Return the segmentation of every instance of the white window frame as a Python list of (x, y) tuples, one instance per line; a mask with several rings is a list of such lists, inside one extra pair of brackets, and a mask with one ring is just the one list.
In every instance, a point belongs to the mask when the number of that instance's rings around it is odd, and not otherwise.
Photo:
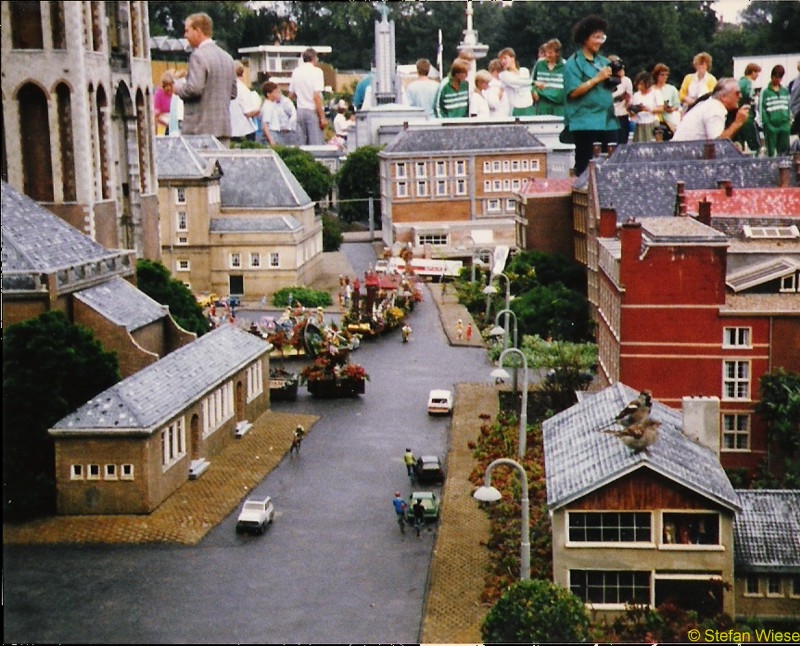
[(427, 166), (426, 162), (415, 162), (415, 178), (427, 178)]
[(492, 163), (492, 171), (493, 173), (497, 173), (501, 172), (501, 166), (502, 168), (501, 161), (499, 160), (493, 160)]
[(496, 198), (492, 198), (487, 200), (487, 213), (498, 213), (501, 211), (500, 204), (500, 200)]
[(101, 472), (99, 464), (87, 464), (86, 479), (89, 480), (100, 480), (101, 476)]
[(185, 259), (179, 259), (176, 261), (177, 267), (177, 272), (187, 272), (191, 270), (190, 261)]
[[(745, 576), (744, 587), (744, 597), (759, 597), (763, 596), (762, 590), (761, 579), (757, 574), (750, 573)], [(750, 586), (751, 582), (755, 582), (755, 591), (752, 591)]]
[[(783, 580), (781, 575), (773, 573), (766, 576), (766, 587), (765, 588), (767, 597), (773, 598), (782, 597), (784, 596), (783, 589)], [(772, 590), (774, 583), (777, 583), (777, 591)]]
[[(653, 512), (644, 510), (619, 511), (603, 510), (594, 511), (576, 510), (567, 512), (564, 517), (566, 542), (567, 547), (596, 548), (645, 548), (652, 549), (655, 545), (654, 537), (655, 532)], [(635, 529), (645, 516), (649, 519), (649, 540), (614, 541), (610, 540), (573, 540), (570, 523), (573, 518), (583, 517), (585, 526), (590, 520), (596, 525), (589, 525), (587, 531), (615, 531), (620, 536), (627, 526), (622, 525), (619, 518), (620, 514), (634, 515), (633, 522), (634, 532), (644, 532), (644, 529)], [(575, 531), (580, 531), (580, 527), (575, 527)], [(613, 523), (615, 515), (617, 523)]]
[(448, 196), (448, 184), (447, 180), (436, 180), (436, 196)]
[(519, 172), (520, 168), (520, 160), (516, 159), (512, 160), (511, 161), (511, 171), (514, 172)]
[[(737, 413), (722, 413), (722, 440), (721, 451), (728, 452), (751, 452), (751, 447), (750, 443), (751, 435), (751, 417), (749, 414)], [(746, 446), (742, 447), (738, 446), (740, 437), (744, 437), (746, 441)], [(726, 437), (732, 438), (732, 446), (728, 446), (726, 443)]]
[(84, 470), (82, 464), (72, 464), (70, 468), (70, 480), (84, 480)]
[(186, 246), (189, 244), (188, 237), (186, 236), (178, 236), (177, 238), (176, 245), (181, 246)]
[(515, 212), (516, 210), (516, 200), (513, 198), (506, 198), (506, 211), (509, 212)]
[(417, 237), (417, 246), (422, 246), (426, 245), (433, 246), (446, 246), (449, 244), (448, 239), (449, 238), (448, 234), (432, 234), (419, 234)]
[(783, 293), (792, 293), (800, 291), (800, 287), (798, 287), (798, 277), (796, 273), (791, 274), (786, 276), (781, 277), (779, 291)]
[(135, 468), (133, 464), (129, 463), (125, 463), (120, 466), (120, 480), (135, 480)]
[[(750, 360), (737, 359), (723, 360), (722, 381), (722, 399), (726, 401), (750, 401), (752, 367)], [(729, 368), (733, 368), (734, 376), (729, 376)], [(728, 386), (732, 386), (734, 392), (730, 395)], [(739, 376), (740, 371), (744, 368), (745, 376)]]
[(448, 173), (447, 172), (447, 162), (444, 160), (436, 160), (434, 169), (435, 173), (435, 177), (447, 177)]
[(502, 160), (502, 172), (506, 173), (511, 171), (510, 170), (510, 160), (506, 159)]
[(491, 162), (489, 161), (483, 161), (483, 171), (486, 175), (492, 172), (491, 167)]
[(529, 170), (533, 172), (541, 170), (540, 169), (540, 163), (538, 159), (531, 159), (530, 162)]
[(188, 230), (188, 216), (186, 211), (181, 210), (176, 212), (176, 230), (184, 232)]
[(521, 167), (521, 171), (528, 171), (528, 159), (522, 159), (520, 162)]
[(246, 371), (247, 395), (247, 402), (251, 401), (263, 393), (264, 386), (262, 362), (259, 360), (249, 366)]
[(400, 198), (404, 198), (408, 197), (408, 186), (407, 182), (397, 182), (396, 187), (396, 197)]
[(467, 181), (464, 179), (457, 179), (455, 185), (455, 195), (462, 196), (467, 194)]
[(511, 184), (511, 189), (515, 191), (519, 191), (521, 188), (521, 180), (517, 178), (518, 179), (512, 179)]
[(403, 179), (407, 177), (407, 171), (405, 162), (397, 162), (395, 165), (395, 177), (399, 179)]
[(752, 348), (752, 327), (723, 327), (723, 348)]
[[(647, 580), (647, 603), (651, 605), (654, 594), (654, 579), (652, 571), (648, 570), (623, 570), (583, 569), (577, 568), (568, 570), (568, 586), (577, 597), (582, 598), (573, 589), (573, 582), (572, 577), (573, 573), (593, 572), (605, 575), (625, 575), (630, 574), (637, 575), (641, 578), (646, 576)], [(582, 599), (584, 604), (593, 608), (609, 610), (622, 610), (626, 608), (629, 600), (618, 602), (599, 602), (586, 599)], [(602, 589), (618, 589), (624, 586), (619, 586), (619, 579), (618, 577), (615, 585), (607, 585), (605, 580), (602, 585)], [(638, 585), (630, 586), (634, 589), (638, 588), (639, 590), (644, 591), (645, 587), (641, 581)], [(587, 584), (586, 592), (589, 589)]]
[(104, 464), (104, 480), (118, 480), (118, 470), (116, 464)]
[(250, 262), (249, 264), (250, 268), (255, 269), (261, 269), (261, 254), (258, 252), (250, 252), (249, 257)]
[(162, 459), (162, 472), (165, 472), (186, 456), (186, 446), (185, 421), (183, 417), (180, 417), (162, 429), (160, 434)]
[(492, 192), (492, 184), (491, 180), (484, 180), (484, 193), (488, 193)]
[(455, 160), (455, 176), (462, 177), (467, 175), (467, 164), (466, 160)]
[[(722, 534), (723, 528), (721, 516), (718, 512), (712, 510), (694, 509), (666, 509), (660, 511), (660, 519), (661, 533), (658, 546), (659, 550), (693, 551), (724, 551), (725, 547), (722, 543)], [(702, 516), (714, 516), (717, 524), (716, 531), (717, 535), (716, 539), (718, 543), (681, 543), (679, 533), (681, 528), (673, 526), (673, 530), (675, 542), (668, 542), (666, 538), (668, 528), (667, 524), (671, 522), (667, 517), (678, 516)]]
[(502, 180), (493, 180), (492, 185), (492, 192), (501, 192), (502, 190)]
[(177, 187), (176, 189), (175, 200), (176, 204), (186, 204), (186, 187)]
[(275, 269), (280, 268), (280, 256), (279, 252), (270, 252), (269, 257), (269, 267)]
[(416, 182), (416, 197), (428, 197), (428, 182), (425, 180), (420, 180)]

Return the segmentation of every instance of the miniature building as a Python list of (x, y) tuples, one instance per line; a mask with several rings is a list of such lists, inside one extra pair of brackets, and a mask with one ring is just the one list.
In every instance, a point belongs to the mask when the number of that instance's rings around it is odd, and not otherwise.
[(56, 465), (57, 513), (62, 514), (149, 514), (191, 477), (208, 467), (208, 459), (236, 438), (237, 428), (265, 412), (269, 405), (269, 388), (264, 386), (265, 375), (269, 375), (269, 352), (273, 346), (233, 325), (224, 325), (176, 351), (103, 392), (55, 424), (49, 431), (55, 443)]
[(300, 45), (258, 45), (260, 46), (239, 48), (238, 53), (247, 57), (252, 81), (260, 83), (269, 80), (287, 89), (292, 73), (302, 60), (302, 53), (311, 46), (320, 55), (332, 53), (331, 46), (316, 45), (312, 46)]

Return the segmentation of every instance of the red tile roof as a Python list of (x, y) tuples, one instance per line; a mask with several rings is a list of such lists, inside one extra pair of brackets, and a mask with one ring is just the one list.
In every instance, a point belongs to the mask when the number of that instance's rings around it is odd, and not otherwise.
[(780, 188), (734, 189), (731, 196), (727, 197), (724, 189), (700, 190), (686, 190), (686, 202), (689, 212), (698, 212), (698, 203), (705, 198), (712, 203), (711, 211), (712, 217), (734, 216), (765, 215), (776, 217), (794, 217), (800, 219), (800, 188), (792, 187)]
[(524, 181), (518, 194), (523, 197), (539, 197), (549, 195), (567, 195), (572, 193), (572, 189), (574, 178), (531, 178)]

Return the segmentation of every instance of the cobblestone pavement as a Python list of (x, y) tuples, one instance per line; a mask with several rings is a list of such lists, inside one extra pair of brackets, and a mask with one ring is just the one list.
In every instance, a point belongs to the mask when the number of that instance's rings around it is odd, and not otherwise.
[[(267, 412), (254, 422), (251, 431), (213, 457), (213, 467), (197, 480), (189, 481), (152, 513), (145, 516), (59, 516), (17, 525), (3, 524), (3, 544), (86, 543), (104, 544), (170, 542), (192, 545), (199, 543), (209, 530), (224, 519), (239, 503), (287, 454), (296, 425), (301, 424), (311, 433), (317, 416)], [(485, 542), (489, 536), (488, 519), (472, 497), (472, 486), (467, 479), (474, 465), (467, 443), (477, 438), (484, 413), (494, 417), (497, 413), (497, 398), (494, 386), (488, 384), (459, 384), (456, 389), (446, 469), (448, 476), (443, 492), (442, 513), (433, 554), (420, 637), (423, 643), (480, 643), (480, 625), (489, 608), (480, 604), (480, 599), (488, 558)], [(430, 283), (429, 288), (451, 345), (482, 348), (484, 344), (467, 310), (458, 303), (454, 293), (442, 293), (442, 284)], [(342, 254), (326, 254), (326, 282), (338, 284), (339, 273), (354, 274)], [(456, 324), (461, 318), (464, 328), (471, 322), (474, 330), (471, 340), (457, 338)]]

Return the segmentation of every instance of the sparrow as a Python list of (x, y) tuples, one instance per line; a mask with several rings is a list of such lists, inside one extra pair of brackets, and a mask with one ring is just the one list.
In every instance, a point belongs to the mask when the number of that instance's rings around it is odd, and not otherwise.
[(623, 427), (628, 427), (634, 424), (642, 422), (649, 417), (652, 406), (652, 392), (649, 390), (643, 390), (636, 399), (627, 404), (614, 419), (614, 422), (619, 422)]
[(633, 449), (634, 453), (645, 451), (657, 441), (659, 434), (658, 429), (661, 423), (648, 417), (645, 420), (631, 424), (621, 431), (606, 430), (602, 432), (613, 435), (619, 439), (629, 448)]

